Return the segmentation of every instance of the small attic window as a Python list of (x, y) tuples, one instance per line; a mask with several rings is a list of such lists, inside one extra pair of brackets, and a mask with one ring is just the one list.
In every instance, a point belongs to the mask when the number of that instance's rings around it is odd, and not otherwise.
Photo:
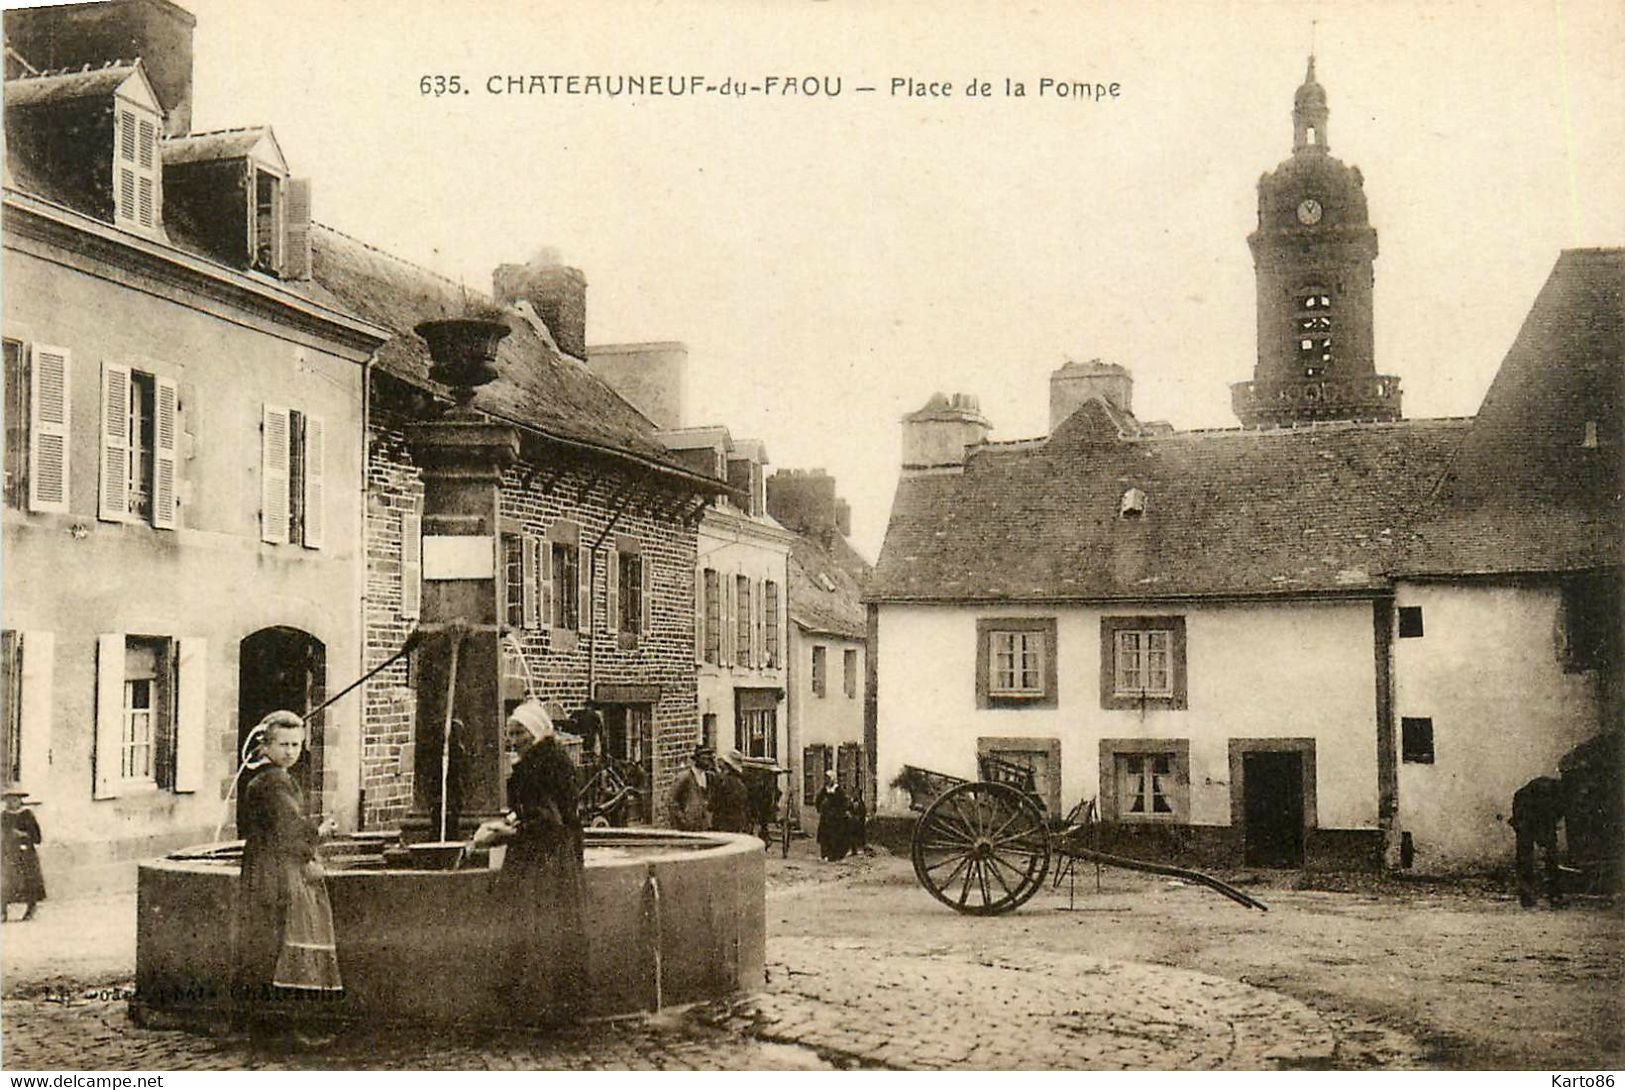
[(819, 573), (815, 579), (825, 592), (834, 592), (836, 588), (834, 581), (825, 573)]
[(1145, 492), (1137, 488), (1130, 488), (1124, 492), (1120, 502), (1120, 517), (1129, 518), (1142, 516), (1146, 510), (1147, 496)]
[(271, 172), (258, 169), (254, 170), (253, 267), (269, 272), (277, 272), (281, 267), (282, 222), (281, 179)]
[(159, 220), (159, 167), (157, 149), (158, 119), (130, 102), (119, 100), (116, 112), (116, 145), (114, 151), (114, 222), (119, 226), (150, 233), (156, 230)]
[(1586, 449), (1596, 449), (1599, 445), (1597, 421), (1588, 419), (1584, 424), (1582, 447)]

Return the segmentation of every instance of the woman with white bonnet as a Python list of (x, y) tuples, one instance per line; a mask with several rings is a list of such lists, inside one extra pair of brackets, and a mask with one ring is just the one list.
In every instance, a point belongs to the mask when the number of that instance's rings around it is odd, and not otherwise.
[(524, 1013), (550, 1021), (568, 1021), (581, 1013), (585, 975), (585, 937), (582, 925), (583, 877), (583, 835), (577, 807), (577, 768), (556, 735), (551, 718), (540, 703), (530, 698), (513, 709), (506, 723), (505, 738), (513, 764), (507, 787), (507, 803), (516, 832), (508, 843), (495, 891), (511, 928), (512, 957), (507, 960), (516, 975), (514, 994)]

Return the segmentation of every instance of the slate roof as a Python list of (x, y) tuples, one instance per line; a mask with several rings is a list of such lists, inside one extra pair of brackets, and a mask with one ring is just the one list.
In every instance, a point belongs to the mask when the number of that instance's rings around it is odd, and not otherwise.
[(827, 547), (810, 535), (798, 535), (791, 547), (789, 570), (789, 614), (792, 622), (804, 630), (863, 640), (866, 634), (866, 612), (861, 600), (861, 580), (853, 572), (853, 560), (863, 567), (867, 567), (840, 535), (832, 535)]
[[(1405, 538), (1401, 532), (1469, 429), (1470, 421), (1450, 419), (1368, 423), (1336, 422), (1286, 429), (1183, 432), (1167, 435), (1127, 434), (1099, 400), (1090, 400), (1044, 441), (984, 446), (970, 452), (963, 472), (906, 476), (899, 482), (886, 539), (867, 597), (877, 601), (1096, 600), (1368, 592), (1381, 588)], [(1132, 486), (1148, 495), (1144, 515), (1120, 517), (1121, 496)]]
[[(499, 346), (499, 379), (478, 389), (472, 406), (551, 435), (628, 453), (698, 481), (699, 477), (668, 456), (649, 422), (581, 362), (555, 351), (530, 323), (515, 313), (506, 318), (513, 332)], [(489, 298), (318, 223), (312, 230), (314, 288), (334, 303), (397, 334), (377, 352), (377, 363), (384, 371), (416, 387), (444, 395), (447, 389), (427, 378), (430, 362), (424, 342), (411, 331), (421, 321), (462, 315), (466, 304), (491, 306)]]
[[(1486, 395), (1471, 431), (1417, 520), (1414, 540), (1400, 568), (1412, 574), (1453, 574), (1572, 571), (1620, 564), (1622, 531), (1621, 459), (1625, 446), (1625, 249), (1564, 251), (1545, 284)], [(1586, 422), (1593, 422), (1598, 446), (1585, 447)]]
[(100, 68), (68, 70), (8, 80), (4, 83), (4, 101), (6, 108), (41, 105), (87, 97), (111, 95), (139, 70), (136, 63), (115, 62)]
[(166, 165), (247, 157), (260, 142), (269, 136), (281, 156), (280, 148), (270, 127), (261, 125), (189, 134), (164, 139), (162, 146), (162, 158)]

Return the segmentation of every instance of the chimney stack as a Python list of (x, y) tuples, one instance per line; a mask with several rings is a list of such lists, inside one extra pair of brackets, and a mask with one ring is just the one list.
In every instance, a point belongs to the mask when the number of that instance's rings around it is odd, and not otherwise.
[(586, 361), (586, 278), (581, 270), (563, 265), (558, 251), (546, 247), (525, 265), (501, 265), (493, 272), (493, 296), (500, 305), (511, 305), (520, 299), (527, 300), (544, 322), (561, 350), (578, 359)]
[(101, 66), (112, 61), (132, 62), (140, 58), (164, 113), (164, 135), (183, 136), (191, 130), (193, 87), (193, 32), (197, 21), (192, 14), (166, 0), (112, 0), (108, 2), (11, 9), (4, 13), (5, 44), (37, 70)]
[(840, 510), (846, 504), (836, 498), (836, 482), (822, 469), (806, 470), (778, 470), (769, 479), (767, 485), (767, 508), (770, 515), (790, 531), (821, 539), (833, 532), (847, 533), (841, 529)]
[(1124, 414), (1132, 415), (1132, 376), (1128, 369), (1120, 365), (1093, 359), (1087, 362), (1071, 361), (1050, 374), (1050, 398), (1049, 431), (1053, 434), (1058, 425), (1069, 417), (1089, 399), (1098, 396)]
[(951, 398), (939, 392), (933, 395), (923, 408), (903, 418), (903, 471), (905, 475), (934, 471), (951, 471), (963, 468), (966, 448), (983, 443), (992, 426), (980, 412), (978, 398), (967, 394), (954, 394)]

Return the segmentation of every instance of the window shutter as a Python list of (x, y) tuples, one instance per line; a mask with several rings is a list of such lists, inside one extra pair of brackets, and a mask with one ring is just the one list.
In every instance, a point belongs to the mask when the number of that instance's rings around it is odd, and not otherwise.
[(175, 529), (177, 525), (177, 471), (178, 393), (177, 384), (171, 379), (155, 378), (156, 415), (152, 523), (157, 528)]
[(123, 712), (125, 669), (125, 635), (119, 633), (98, 635), (97, 640), (97, 691), (93, 762), (93, 799), (116, 798), (120, 792), (122, 776), (120, 766), (123, 729)]
[(120, 110), (119, 117), (119, 148), (120, 158), (126, 162), (136, 162), (137, 144), (136, 117), (130, 110)]
[(286, 280), (308, 280), (312, 274), (311, 223), (312, 215), (310, 178), (290, 178), (286, 183), (285, 219), (282, 275)]
[(30, 373), (28, 491), (29, 509), (38, 512), (68, 512), (70, 447), (69, 438), (69, 389), (71, 356), (68, 349), (36, 344), (32, 349)]
[(704, 665), (706, 629), (705, 592), (704, 569), (695, 569), (694, 590), (694, 656), (696, 665)]
[(538, 554), (539, 539), (532, 534), (521, 534), (522, 626), (528, 629), (538, 627)]
[(647, 551), (640, 555), (639, 567), (641, 584), (640, 604), (641, 606), (640, 635), (646, 639), (650, 637), (652, 620), (652, 555)]
[(19, 703), (19, 744), (20, 784), (35, 797), (43, 799), (47, 795), (51, 757), (51, 720), (54, 666), (54, 633), (46, 631), (26, 631), (21, 634), (22, 644)]
[(540, 544), (540, 575), (541, 597), (540, 606), (542, 627), (557, 627), (558, 621), (555, 611), (555, 592), (553, 576), (553, 542), (543, 539)]
[(206, 700), (207, 640), (200, 637), (184, 637), (177, 640), (176, 748), (174, 791), (183, 793), (200, 791), (204, 785), (206, 746)]
[(148, 177), (140, 177), (138, 181), (138, 204), (136, 220), (141, 226), (151, 228), (155, 222), (155, 212), (156, 200), (154, 180)]
[(421, 516), (413, 511), (401, 515), (401, 598), (400, 613), (403, 618), (416, 618), (420, 615), (422, 591), (421, 536)]
[(290, 523), (290, 410), (266, 404), (262, 414), (262, 459), (261, 468), (262, 502), (261, 509), (262, 541), (283, 544), (289, 541)]
[(129, 367), (104, 360), (103, 371), (101, 425), (101, 472), (99, 506), (99, 517), (111, 521), (123, 521), (128, 517), (130, 452), (129, 419), (131, 376)]
[(578, 571), (580, 588), (578, 599), (578, 631), (588, 635), (593, 630), (592, 591), (592, 550), (587, 546), (583, 545), (578, 547)]
[(606, 630), (613, 634), (619, 630), (619, 619), (620, 597), (619, 579), (621, 563), (619, 548), (610, 548), (607, 553), (606, 604)]
[(753, 662), (760, 668), (767, 666), (765, 655), (766, 651), (765, 626), (765, 592), (767, 585), (765, 581), (757, 581), (753, 601), (753, 635), (754, 639)]
[(719, 630), (720, 636), (719, 661), (722, 666), (732, 666), (734, 657), (736, 616), (735, 607), (735, 578), (731, 574), (725, 575), (719, 574), (719, 606), (723, 612)]
[(310, 548), (321, 548), (323, 543), (325, 524), (325, 429), (323, 417), (307, 416), (305, 417), (304, 440), (303, 546)]

